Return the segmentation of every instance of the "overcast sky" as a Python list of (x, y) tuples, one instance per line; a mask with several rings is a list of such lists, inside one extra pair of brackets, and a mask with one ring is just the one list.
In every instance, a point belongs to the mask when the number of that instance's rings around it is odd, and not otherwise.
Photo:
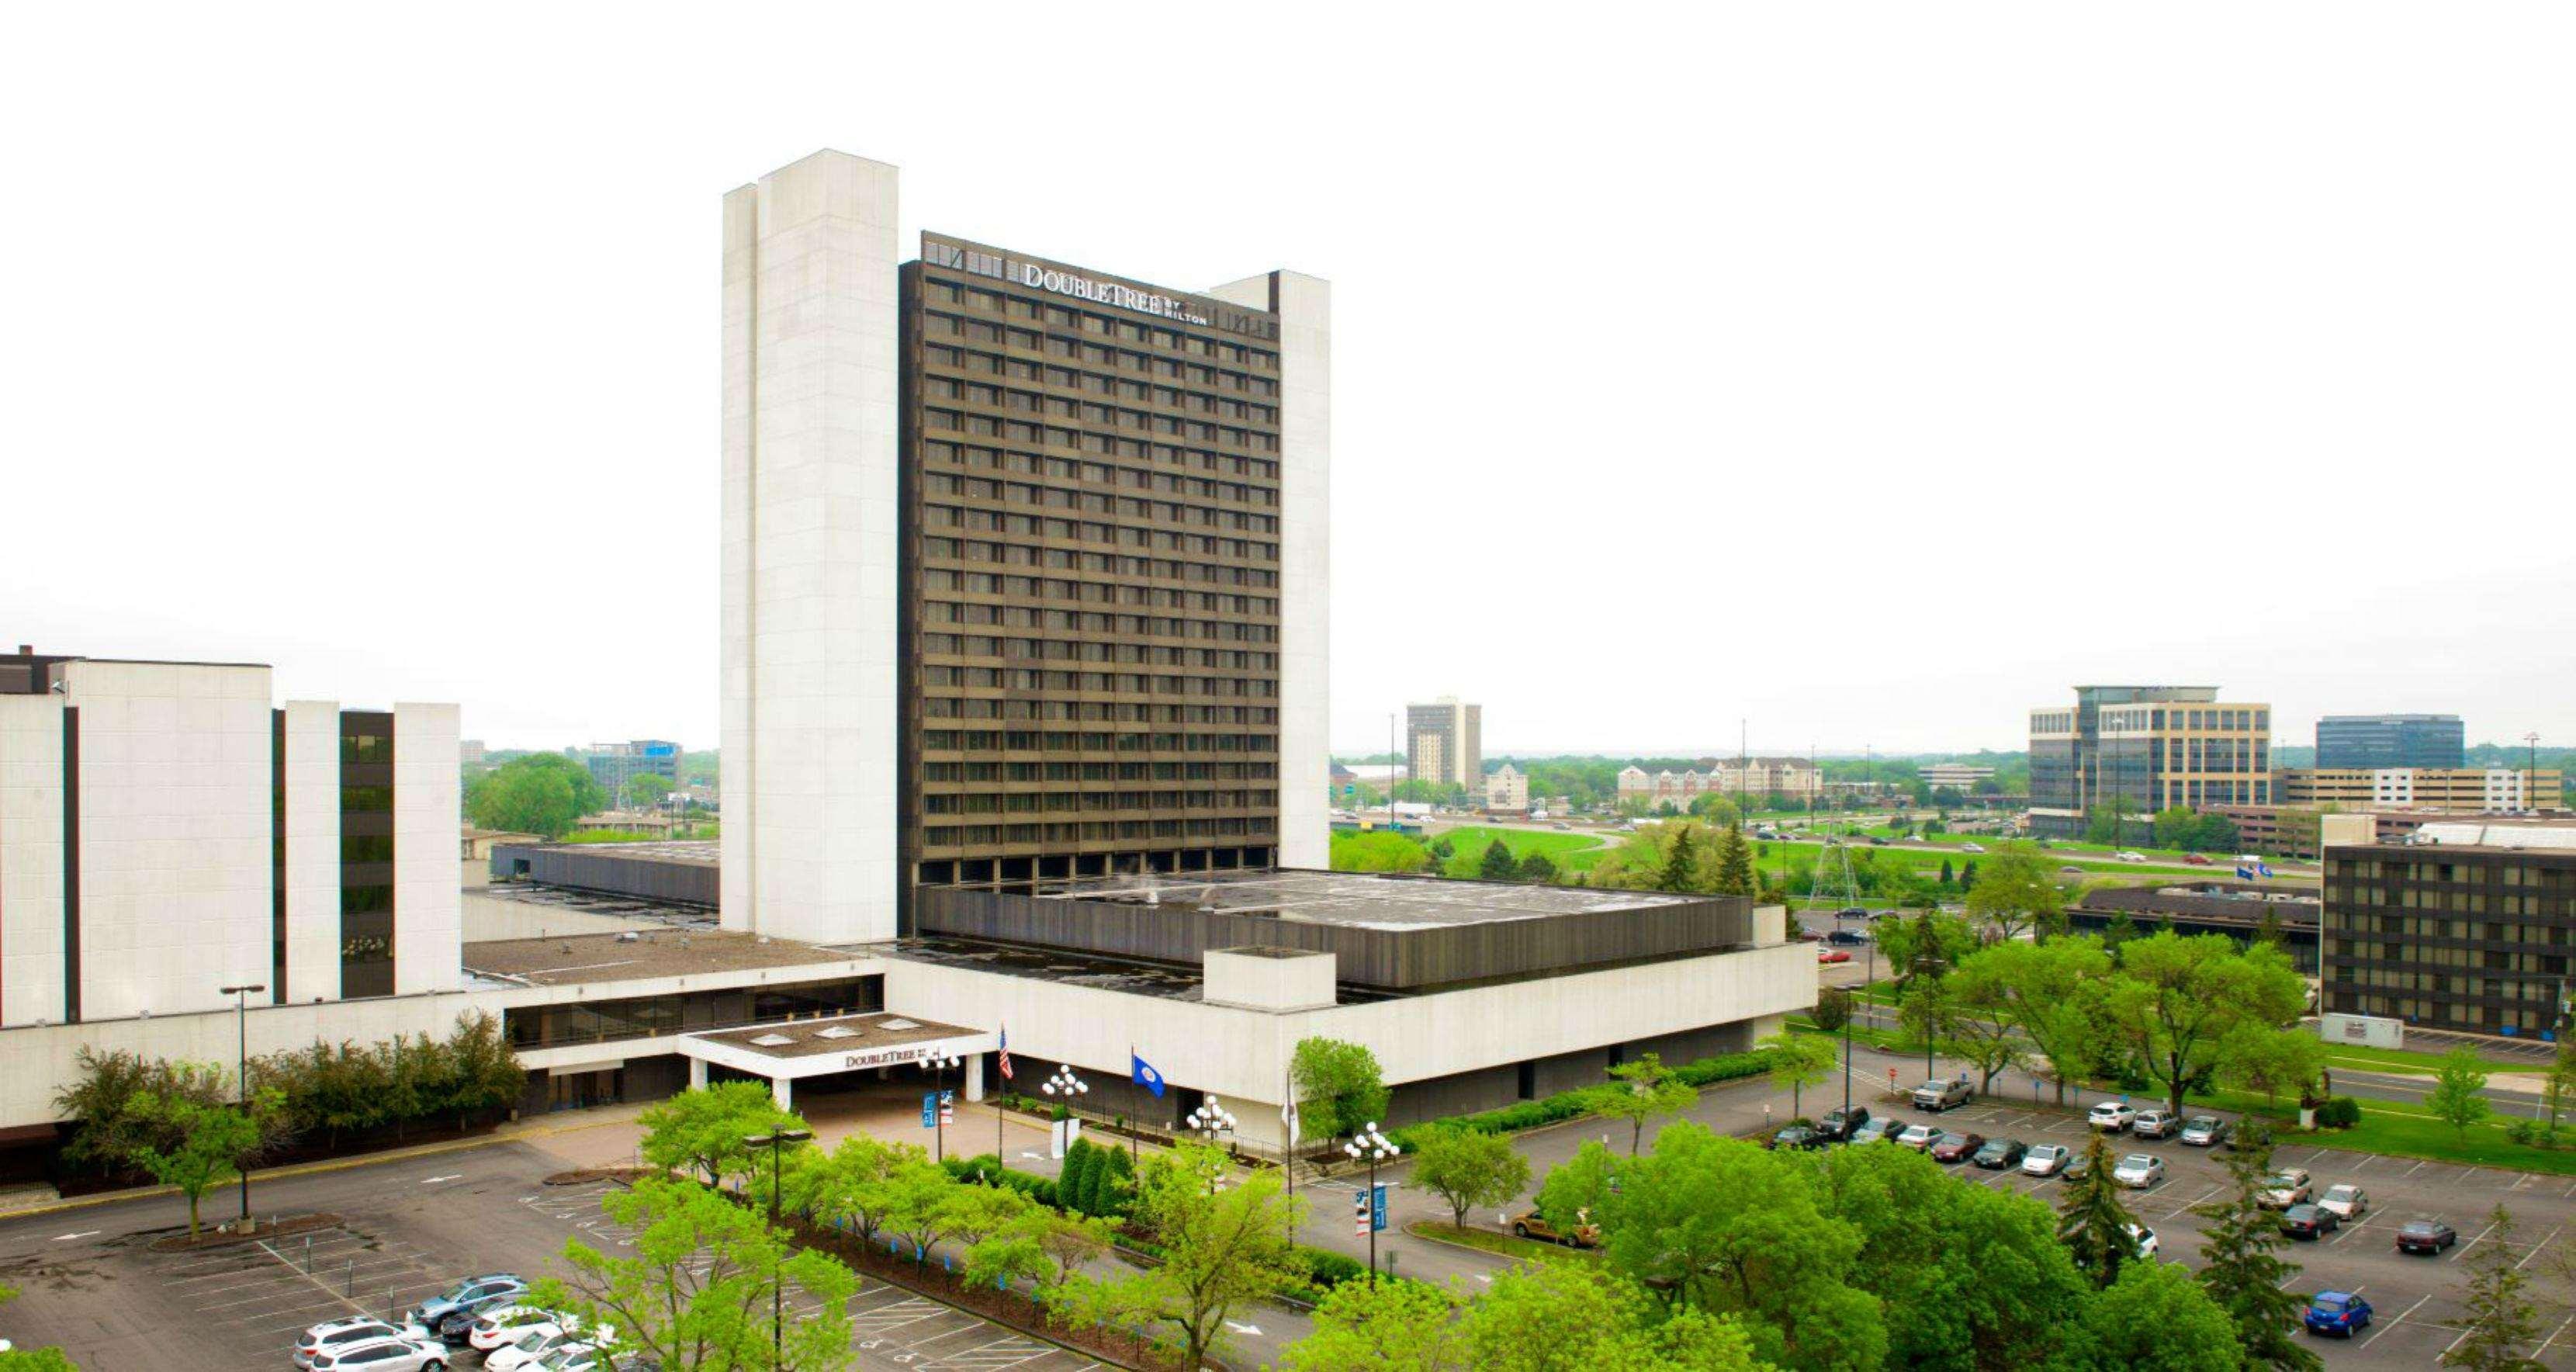
[(2182, 681), (2274, 703), (2285, 743), (2326, 712), (2457, 710), (2476, 739), (2576, 740), (2576, 544), (2569, 539), (2576, 321), (2576, 12), (2553, 5), (1568, 6), (1548, 11), (1201, 5), (1099, 10), (990, 4), (702, 8), (739, 21), (694, 27), (631, 7), (183, 8), (32, 7), (15, 15), (1, 68), (0, 639), (82, 654), (270, 661), (294, 698), (461, 701), (467, 735), (510, 746), (716, 735), (719, 196), (821, 146), (900, 165), (904, 222), (1180, 288), (1287, 265), (1335, 283), (1333, 742), (1383, 748), (1389, 710), (1448, 691), (1483, 703), (1487, 750), (1732, 751), (1743, 717), (1756, 750), (2019, 748), (2027, 710), (2081, 681)]

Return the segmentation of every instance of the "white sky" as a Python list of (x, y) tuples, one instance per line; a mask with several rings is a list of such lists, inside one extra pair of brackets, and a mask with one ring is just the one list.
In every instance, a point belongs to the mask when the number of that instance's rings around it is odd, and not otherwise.
[(718, 210), (722, 192), (825, 145), (902, 166), (907, 231), (927, 226), (1180, 288), (1290, 265), (1336, 283), (1333, 742), (1383, 748), (1388, 710), (1447, 691), (1484, 702), (1487, 750), (1730, 751), (1745, 715), (1757, 750), (2020, 747), (2026, 710), (2081, 680), (2185, 680), (2272, 702), (2286, 743), (2322, 712), (2457, 709), (2473, 739), (2576, 741), (2570, 495), (2576, 12), (2550, 5), (1453, 7), (1195, 6), (1101, 10), (985, 4), (788, 9), (591, 7), (23, 8), (0, 55), (0, 639), (95, 655), (270, 660), (293, 697), (460, 700), (467, 734), (508, 746), (716, 734)]

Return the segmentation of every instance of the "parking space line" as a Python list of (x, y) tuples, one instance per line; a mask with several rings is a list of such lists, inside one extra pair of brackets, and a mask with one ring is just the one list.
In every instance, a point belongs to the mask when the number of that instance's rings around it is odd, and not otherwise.
[(2551, 1344), (2555, 1342), (2559, 1334), (2564, 1332), (2570, 1323), (2576, 1323), (2576, 1315), (2571, 1315), (2568, 1320), (2563, 1321), (2534, 1351), (2533, 1358), (2537, 1361)]
[(2425, 1166), (2429, 1160), (2418, 1160), (2404, 1175), (2404, 1177), (2411, 1178), (2416, 1172), (2421, 1170)]
[(2540, 1243), (2533, 1245), (2529, 1253), (2515, 1264), (2515, 1269), (2519, 1270), (2548, 1247), (2565, 1226), (2561, 1225), (2552, 1229), (2549, 1234)]
[(2456, 1261), (2494, 1230), (2495, 1225), (2491, 1222), (2487, 1227), (2469, 1241), (2458, 1246), (2449, 1256), (2446, 1260)]
[(2353, 1346), (2357, 1349), (2364, 1347), (2386, 1330), (2394, 1327), (2430, 1299), (2431, 1293), (2428, 1292), (2413, 1304), (2383, 1325), (2375, 1325), (2366, 1336)]

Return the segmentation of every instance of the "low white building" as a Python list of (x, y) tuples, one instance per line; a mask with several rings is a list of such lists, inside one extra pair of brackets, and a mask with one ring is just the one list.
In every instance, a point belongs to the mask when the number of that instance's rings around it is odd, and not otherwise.
[(1503, 813), (1524, 813), (1530, 808), (1527, 777), (1511, 764), (1506, 763), (1485, 778), (1485, 808), (1489, 811)]

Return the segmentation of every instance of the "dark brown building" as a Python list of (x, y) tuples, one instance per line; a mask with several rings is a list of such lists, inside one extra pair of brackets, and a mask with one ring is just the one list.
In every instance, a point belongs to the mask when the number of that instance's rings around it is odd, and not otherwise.
[(899, 789), (900, 861), (906, 884), (1006, 889), (1042, 879), (1139, 871), (1188, 872), (1264, 867), (1275, 861), (1280, 832), (1281, 514), (1279, 323), (1277, 315), (926, 233), (920, 259), (902, 266), (902, 574), (900, 691), (901, 767), (919, 783)]
[(2431, 823), (2411, 843), (2329, 847), (2325, 859), (2322, 948), (2324, 1008), (2331, 1011), (2390, 1017), (2426, 1027), (2522, 1036), (2555, 1032), (2570, 987), (2571, 957), (2576, 957), (2576, 830)]

